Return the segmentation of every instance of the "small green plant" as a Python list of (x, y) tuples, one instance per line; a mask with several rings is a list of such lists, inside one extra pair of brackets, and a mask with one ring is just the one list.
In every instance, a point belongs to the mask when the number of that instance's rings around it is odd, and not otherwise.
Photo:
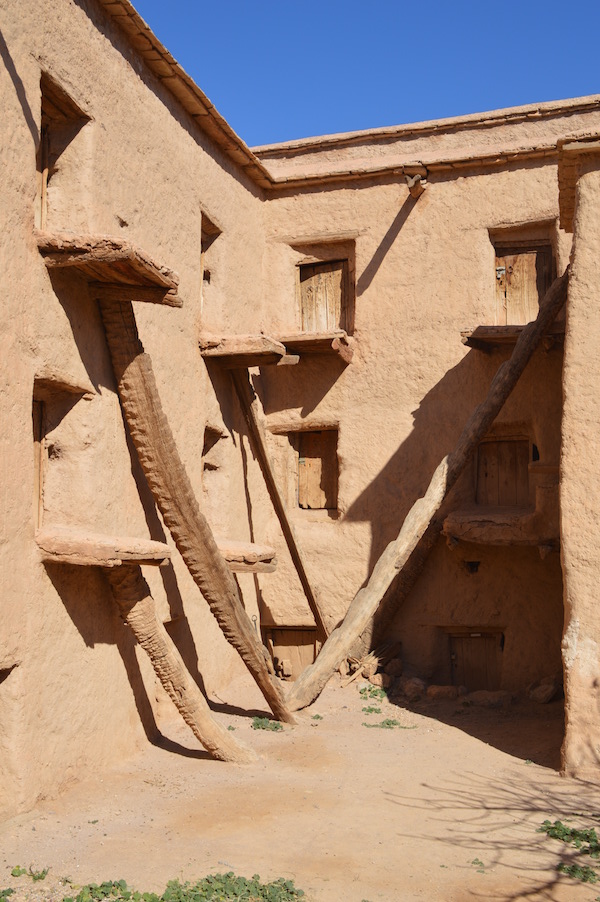
[(474, 858), (471, 862), (472, 865), (477, 869), (477, 873), (485, 873), (485, 866), (483, 862), (478, 858)]
[(362, 712), (368, 714), (380, 714), (381, 712), (381, 708), (376, 706), (367, 706), (362, 708)]
[[(594, 828), (581, 828), (571, 827), (558, 820), (552, 822), (546, 819), (537, 832), (545, 833), (549, 836), (575, 848), (578, 856), (588, 856), (595, 860), (600, 859), (600, 842)], [(561, 862), (557, 865), (557, 871), (567, 876), (584, 883), (596, 883), (599, 879), (598, 871), (589, 865), (576, 862), (569, 864)]]
[(234, 726), (230, 725), (228, 725), (227, 730), (230, 731), (235, 731), (236, 728)]
[(311, 719), (314, 720), (319, 721), (323, 719), (323, 718), (321, 715), (317, 713), (318, 714), (314, 714)]
[(256, 730), (279, 731), (283, 730), (282, 724), (278, 721), (271, 720), (267, 717), (261, 717), (255, 716), (252, 721), (251, 727)]
[(177, 880), (170, 881), (161, 897), (154, 893), (142, 893), (127, 886), (124, 880), (106, 882), (99, 885), (90, 883), (82, 888), (76, 897), (65, 897), (62, 902), (101, 902), (106, 899), (110, 902), (207, 902), (239, 899), (245, 902), (292, 902), (304, 896), (304, 892), (294, 886), (294, 881), (281, 878), (267, 884), (261, 884), (259, 875), (255, 875), (250, 879), (236, 876), (233, 872), (223, 874), (215, 874), (198, 881), (181, 883)]
[(407, 726), (403, 725), (398, 721), (394, 719), (387, 718), (378, 723), (369, 723), (363, 722), (362, 725), (368, 728), (395, 729), (393, 728), (406, 729), (415, 729), (415, 726)]
[(386, 691), (382, 688), (377, 687), (370, 685), (366, 686), (363, 686), (359, 691), (360, 696), (365, 699), (381, 699), (379, 700), (387, 699), (387, 695)]
[(10, 895), (14, 894), (15, 890), (12, 888), (8, 888), (0, 890), (0, 902), (3, 902), (8, 899)]
[(49, 871), (49, 867), (38, 871), (33, 870), (31, 865), (28, 870), (20, 866), (15, 866), (11, 871), (11, 876), (16, 877), (27, 876), (31, 877), (34, 882), (44, 880)]
[(594, 868), (587, 865), (580, 865), (576, 864), (568, 865), (562, 862), (557, 865), (557, 871), (581, 882), (594, 884), (598, 882), (598, 875)]

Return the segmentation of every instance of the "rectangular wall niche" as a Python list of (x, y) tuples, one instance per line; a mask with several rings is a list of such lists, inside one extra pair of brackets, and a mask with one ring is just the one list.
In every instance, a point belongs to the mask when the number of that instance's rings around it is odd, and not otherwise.
[(337, 451), (338, 431), (334, 429), (300, 432), (290, 434), (289, 439), (296, 453), (297, 465), (297, 502), (299, 508), (307, 510), (337, 510), (338, 496), (338, 468)]
[(495, 269), (496, 275), (496, 305), (497, 309), (496, 320), (498, 325), (514, 325), (525, 324), (535, 319), (539, 309), (539, 303), (550, 286), (553, 275), (553, 257), (551, 245), (539, 243), (532, 246), (508, 246), (496, 245)]
[(340, 329), (349, 330), (349, 267), (348, 260), (334, 260), (330, 261), (300, 264), (298, 268), (299, 276), (299, 289), (302, 330), (312, 332), (329, 332)]
[(515, 438), (483, 441), (479, 446), (477, 456), (476, 504), (496, 507), (511, 507), (526, 508), (529, 504), (529, 491), (528, 468), (530, 454), (528, 438)]

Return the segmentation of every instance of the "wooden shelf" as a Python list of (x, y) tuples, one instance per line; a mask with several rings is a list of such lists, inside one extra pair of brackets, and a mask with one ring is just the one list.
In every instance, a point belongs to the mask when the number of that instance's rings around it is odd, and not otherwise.
[(509, 546), (516, 545), (552, 547), (558, 546), (559, 537), (552, 528), (542, 521), (538, 512), (532, 508), (504, 507), (495, 508), (480, 505), (470, 508), (452, 512), (445, 518), (442, 532), (449, 540), (460, 540), (471, 543), (500, 546)]
[(338, 355), (347, 365), (352, 361), (353, 351), (350, 340), (346, 332), (342, 330), (337, 330), (330, 332), (303, 332), (279, 336), (279, 341), (290, 351), (299, 355), (308, 354), (325, 354)]
[(113, 537), (65, 527), (42, 527), (36, 534), (36, 541), (41, 553), (41, 559), (46, 562), (65, 563), (83, 566), (115, 567), (125, 564), (143, 564), (159, 566), (168, 562), (171, 557), (171, 550), (166, 544), (149, 540), (127, 537)]
[(270, 573), (275, 571), (277, 566), (276, 553), (274, 548), (249, 542), (235, 541), (216, 537), (216, 542), (220, 552), (227, 562), (230, 570), (236, 572)]
[(202, 357), (208, 360), (214, 360), (220, 363), (224, 368), (246, 368), (254, 366), (293, 364), (298, 363), (298, 356), (288, 355), (286, 348), (281, 342), (262, 334), (221, 337), (205, 334), (200, 336), (199, 345)]
[[(486, 351), (501, 347), (514, 345), (524, 329), (525, 325), (479, 325), (475, 329), (461, 330), (461, 339), (463, 343), (475, 349)], [(543, 346), (547, 349), (564, 341), (564, 323), (554, 324), (543, 340)]]
[(36, 236), (39, 250), (49, 270), (69, 268), (80, 273), (95, 286), (96, 293), (114, 300), (136, 300), (162, 304), (181, 308), (182, 303), (177, 294), (179, 279), (176, 273), (152, 260), (147, 254), (126, 240), (103, 236), (76, 235), (62, 232), (54, 233), (37, 231)]

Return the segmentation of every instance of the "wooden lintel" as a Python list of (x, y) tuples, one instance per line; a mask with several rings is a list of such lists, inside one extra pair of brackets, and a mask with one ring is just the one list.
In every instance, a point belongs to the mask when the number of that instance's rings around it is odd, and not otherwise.
[(171, 556), (171, 550), (165, 543), (129, 537), (115, 537), (62, 527), (44, 527), (36, 532), (36, 541), (41, 553), (41, 559), (46, 562), (67, 563), (82, 566), (115, 567), (124, 564), (145, 564), (158, 566), (169, 561)]
[(216, 541), (219, 551), (226, 561), (231, 572), (239, 572), (270, 573), (277, 569), (276, 553), (274, 547), (249, 542), (235, 541), (216, 537)]
[(89, 288), (90, 292), (95, 299), (114, 301), (137, 301), (153, 303), (179, 308), (184, 305), (174, 289), (166, 289), (162, 287), (134, 285), (120, 283), (91, 282)]

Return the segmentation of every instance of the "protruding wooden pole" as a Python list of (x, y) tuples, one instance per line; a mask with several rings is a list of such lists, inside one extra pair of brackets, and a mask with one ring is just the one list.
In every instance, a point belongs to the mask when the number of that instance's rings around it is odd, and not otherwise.
[(377, 562), (368, 583), (355, 596), (341, 625), (333, 631), (321, 650), (315, 662), (306, 669), (295, 683), (288, 696), (288, 703), (294, 711), (310, 704), (320, 693), (333, 673), (349, 653), (374, 616), (385, 594), (415, 553), (419, 556), (419, 568), (413, 568), (412, 577), (396, 605), (406, 597), (426, 559), (427, 553), (419, 555), (420, 541), (426, 541), (429, 551), (433, 544), (434, 533), (431, 527), (449, 490), (456, 482), (478, 444), (486, 434), (517, 382), (547, 329), (551, 325), (566, 299), (569, 271), (555, 280), (542, 301), (537, 319), (526, 326), (518, 339), (510, 359), (500, 366), (491, 384), (487, 397), (475, 410), (466, 425), (453, 452), (442, 461), (436, 470), (424, 498), (417, 500), (409, 512), (397, 539), (389, 544)]

